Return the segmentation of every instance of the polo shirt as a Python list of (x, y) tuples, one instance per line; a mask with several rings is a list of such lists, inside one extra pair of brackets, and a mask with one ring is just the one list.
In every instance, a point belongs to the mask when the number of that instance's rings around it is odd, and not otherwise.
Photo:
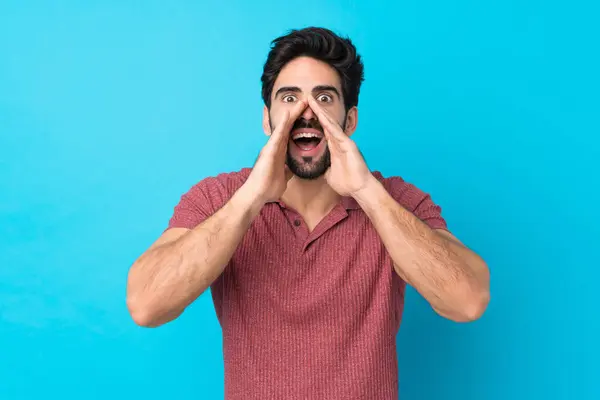
[[(310, 233), (299, 213), (280, 201), (265, 204), (244, 236), (223, 272), (210, 286), (215, 311), (223, 333), (224, 391), (226, 400), (360, 399), (397, 400), (399, 391), (396, 337), (401, 322), (406, 284), (395, 271), (390, 257), (370, 220), (353, 198), (345, 196)], [(167, 227), (192, 229), (219, 210), (246, 181), (252, 169), (246, 168), (237, 171), (204, 178), (181, 196)], [(398, 203), (434, 229), (447, 229), (439, 206), (433, 203), (430, 196), (397, 176), (385, 178), (377, 171), (375, 176)]]

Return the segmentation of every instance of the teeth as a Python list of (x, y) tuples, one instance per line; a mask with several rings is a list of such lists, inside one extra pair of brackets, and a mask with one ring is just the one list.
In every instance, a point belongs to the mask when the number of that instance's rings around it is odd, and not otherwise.
[(294, 140), (301, 138), (321, 138), (319, 137), (321, 136), (311, 132), (300, 132), (296, 134), (293, 137)]

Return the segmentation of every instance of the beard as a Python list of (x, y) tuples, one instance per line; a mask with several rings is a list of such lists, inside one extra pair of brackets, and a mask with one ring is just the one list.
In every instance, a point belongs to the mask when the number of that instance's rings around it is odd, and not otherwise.
[[(298, 159), (293, 156), (290, 151), (289, 144), (286, 155), (286, 164), (291, 172), (298, 177), (302, 179), (311, 180), (317, 179), (323, 176), (329, 168), (331, 164), (331, 152), (326, 142), (323, 154), (317, 157), (302, 157)], [(317, 119), (308, 120), (301, 118), (295, 122), (291, 130), (292, 131), (299, 128), (311, 128), (316, 129), (323, 133), (323, 129)], [(275, 129), (271, 122), (273, 120), (269, 117), (270, 126), (272, 131)], [(344, 122), (342, 128), (345, 131), (346, 123), (346, 119), (344, 116)], [(321, 140), (326, 140), (324, 136)]]
[[(302, 179), (313, 180), (323, 176), (330, 166), (331, 163), (330, 151), (326, 144), (322, 155), (318, 157), (302, 157), (302, 162), (291, 155), (288, 144), (288, 148), (286, 156), (286, 164), (292, 173)], [(321, 139), (325, 141), (325, 138)]]

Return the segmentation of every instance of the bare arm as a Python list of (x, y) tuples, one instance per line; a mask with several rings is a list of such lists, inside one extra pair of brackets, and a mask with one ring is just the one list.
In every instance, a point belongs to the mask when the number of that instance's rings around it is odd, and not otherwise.
[(447, 231), (433, 230), (394, 200), (378, 181), (372, 180), (366, 188), (356, 195), (356, 199), (372, 221), (392, 259), (398, 274), (427, 300), (435, 311), (446, 318), (459, 322), (474, 321), (482, 315), (489, 301), (489, 273), (486, 263), (476, 254), (462, 244)]
[(247, 187), (242, 187), (222, 208), (195, 228), (191, 230), (180, 228), (170, 229), (135, 262), (129, 272), (127, 292), (127, 304), (133, 319), (138, 325), (154, 327), (164, 324), (176, 318), (199, 296), (214, 282), (223, 271), (254, 218), (260, 210), (262, 204), (254, 199)]
[(143, 326), (154, 327), (164, 324), (176, 318), (219, 277), (230, 260), (244, 235), (264, 204), (269, 201), (278, 199), (285, 190), (291, 174), (284, 165), (291, 127), (306, 106), (306, 102), (298, 102), (291, 111), (285, 114), (283, 119), (272, 133), (267, 143), (263, 148), (248, 179), (226, 204), (192, 230), (182, 229), (172, 229), (165, 232), (160, 239), (135, 261), (129, 272), (127, 290), (127, 304), (131, 315), (136, 323)]
[(489, 271), (484, 261), (447, 232), (432, 229), (418, 218), (395, 201), (370, 171), (356, 145), (349, 137), (353, 130), (352, 124), (348, 125), (348, 133), (344, 131), (336, 119), (316, 101), (309, 97), (309, 103), (323, 127), (331, 155), (331, 166), (325, 175), (328, 184), (339, 194), (354, 197), (373, 224), (393, 261), (395, 270), (401, 278), (415, 288), (431, 305), (441, 315), (452, 320), (464, 322), (479, 318), (487, 306), (489, 299)]

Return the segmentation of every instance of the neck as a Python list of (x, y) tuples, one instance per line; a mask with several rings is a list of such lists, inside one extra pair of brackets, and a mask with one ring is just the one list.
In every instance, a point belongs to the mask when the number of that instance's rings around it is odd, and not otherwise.
[(294, 176), (289, 181), (286, 190), (281, 198), (283, 202), (301, 214), (310, 213), (326, 214), (340, 201), (341, 196), (334, 191), (327, 183), (323, 176), (314, 180), (305, 180)]

